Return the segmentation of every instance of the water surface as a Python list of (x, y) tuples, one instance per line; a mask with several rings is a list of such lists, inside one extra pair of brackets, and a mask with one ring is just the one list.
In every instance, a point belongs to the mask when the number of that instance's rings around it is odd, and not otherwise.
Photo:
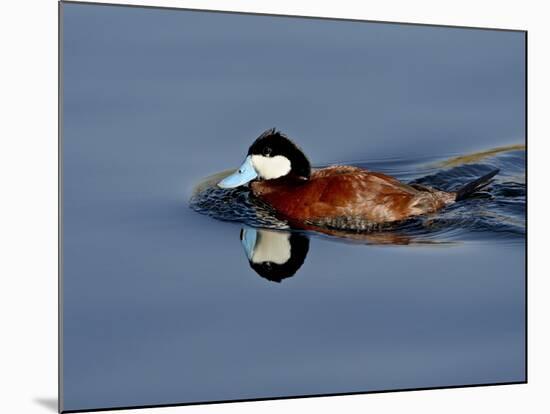
[[(519, 381), (524, 380), (524, 245), (525, 173), (522, 150), (502, 152), (480, 159), (444, 162), (450, 158), (524, 142), (524, 37), (523, 33), (281, 18), (75, 4), (63, 4), (63, 252), (63, 405), (65, 410), (79, 409)], [(356, 241), (320, 234), (308, 234), (307, 256), (294, 275), (276, 283), (258, 275), (250, 265), (240, 239), (241, 230), (270, 227), (244, 216), (232, 221), (210, 205), (210, 215), (197, 213), (189, 204), (195, 186), (207, 176), (238, 165), (255, 136), (274, 125), (294, 139), (317, 167), (343, 161), (394, 175), (405, 181), (424, 180), (442, 187), (458, 185), (497, 165), (502, 171), (487, 192), (402, 230), (411, 243)]]

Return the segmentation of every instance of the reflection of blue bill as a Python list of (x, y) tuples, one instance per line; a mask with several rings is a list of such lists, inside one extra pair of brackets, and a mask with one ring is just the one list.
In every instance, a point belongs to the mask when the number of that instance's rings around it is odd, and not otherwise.
[(241, 242), (245, 250), (248, 259), (251, 260), (253, 255), (256, 242), (257, 238), (257, 231), (254, 229), (243, 229), (242, 232)]

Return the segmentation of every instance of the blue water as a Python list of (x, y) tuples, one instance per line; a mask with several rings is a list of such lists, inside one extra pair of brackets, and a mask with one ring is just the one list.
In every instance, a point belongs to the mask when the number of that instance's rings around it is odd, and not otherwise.
[[(89, 5), (65, 4), (63, 54), (63, 406), (65, 410), (503, 382), (524, 380), (525, 154), (521, 148), (450, 163), (449, 159), (524, 141), (524, 35), (519, 33), (219, 14)], [(219, 194), (211, 194), (211, 205), (193, 203), (197, 185), (204, 191), (206, 176), (238, 166), (254, 137), (274, 125), (294, 139), (317, 167), (343, 162), (446, 188), (456, 186), (496, 166), (502, 170), (493, 183), (474, 198), (378, 238), (357, 239), (343, 235), (305, 234), (309, 249), (297, 273), (277, 283), (259, 276), (249, 263), (240, 238), (241, 231), (276, 226), (278, 232), (289, 232), (277, 223), (251, 220), (246, 199), (227, 198), (228, 210), (219, 209)]]

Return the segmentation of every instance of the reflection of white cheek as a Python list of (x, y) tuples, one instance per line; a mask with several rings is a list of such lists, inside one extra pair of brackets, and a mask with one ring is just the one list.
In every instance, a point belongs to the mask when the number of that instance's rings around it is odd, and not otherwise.
[(267, 180), (272, 179), (278, 178), (284, 176), (290, 172), (291, 168), (291, 163), (286, 157), (278, 155), (274, 157), (266, 157), (258, 155), (252, 155), (251, 160), (254, 168), (260, 177)]
[(291, 247), (288, 234), (269, 231), (259, 231), (259, 237), (255, 245), (251, 260), (254, 263), (271, 262), (277, 264), (284, 264), (291, 258)]

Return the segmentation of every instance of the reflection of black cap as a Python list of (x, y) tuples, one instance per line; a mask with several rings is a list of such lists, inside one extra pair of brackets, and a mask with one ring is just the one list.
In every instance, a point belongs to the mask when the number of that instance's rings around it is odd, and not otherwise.
[[(290, 254), (288, 258), (284, 263), (280, 263), (268, 260), (268, 257), (263, 257), (261, 261), (257, 261), (253, 260), (253, 252), (247, 252), (250, 266), (257, 274), (266, 279), (275, 282), (280, 282), (284, 279), (293, 276), (303, 264), (309, 249), (309, 240), (307, 236), (299, 233), (262, 230), (252, 230), (257, 232), (257, 239), (254, 248), (258, 247), (262, 242), (262, 236), (266, 237), (266, 233), (277, 234), (284, 238), (285, 242), (289, 244)], [(265, 246), (262, 248), (269, 253), (269, 245)], [(243, 230), (241, 230), (241, 240), (243, 240)]]

